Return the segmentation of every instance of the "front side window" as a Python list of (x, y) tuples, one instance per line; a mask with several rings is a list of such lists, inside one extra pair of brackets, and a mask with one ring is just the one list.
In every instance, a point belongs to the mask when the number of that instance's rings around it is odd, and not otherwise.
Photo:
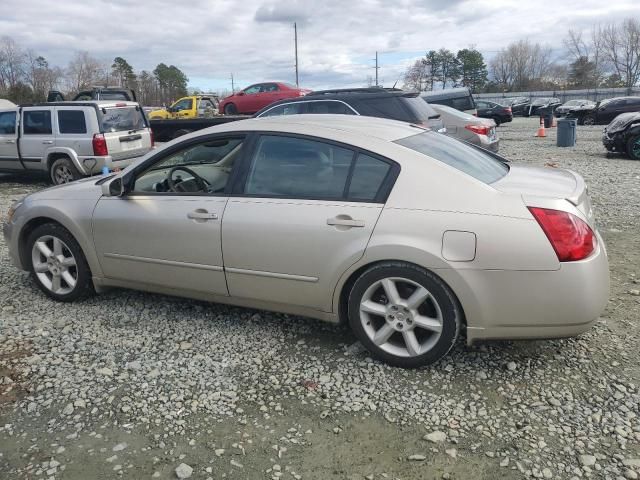
[(507, 175), (509, 168), (506, 163), (501, 161), (478, 148), (473, 147), (459, 141), (434, 132), (427, 131), (422, 133), (394, 141), (396, 143), (442, 162), (488, 184), (492, 183)]
[(48, 135), (52, 134), (51, 121), (51, 110), (29, 110), (23, 112), (24, 124), (23, 131), (25, 135)]
[(60, 110), (57, 112), (58, 116), (58, 125), (60, 134), (82, 134), (87, 132), (85, 117), (83, 110)]
[(0, 114), (0, 135), (11, 135), (15, 134), (16, 122), (16, 112), (4, 112)]
[(137, 177), (133, 189), (133, 193), (202, 194), (220, 194), (224, 192), (230, 177), (233, 166), (239, 157), (242, 147), (243, 137), (215, 139), (189, 146), (160, 159)]
[(270, 136), (261, 136), (252, 158), (245, 186), (245, 193), (249, 195), (321, 199), (342, 198), (354, 154), (353, 150), (322, 142), (292, 137)]
[(260, 115), (260, 117), (265, 117), (287, 115), (291, 115), (298, 114), (302, 113), (303, 109), (303, 103), (301, 102), (299, 103), (292, 103), (280, 105), (272, 108)]

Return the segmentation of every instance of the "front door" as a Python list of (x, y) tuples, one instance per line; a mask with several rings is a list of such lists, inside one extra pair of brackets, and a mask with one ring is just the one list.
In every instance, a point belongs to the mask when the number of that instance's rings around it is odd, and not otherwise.
[(211, 137), (183, 142), (151, 159), (139, 169), (132, 191), (121, 197), (102, 197), (95, 210), (93, 222), (94, 240), (104, 275), (109, 278), (181, 290), (227, 295), (221, 248), (221, 223), (228, 199), (226, 192), (236, 159), (241, 155), (243, 138), (238, 135), (226, 138)]
[(263, 134), (258, 139), (242, 181), (241, 193), (230, 198), (223, 221), (223, 247), (229, 292), (231, 296), (296, 305), (330, 312), (334, 287), (340, 275), (363, 255), (384, 203), (384, 186), (396, 168), (391, 162), (359, 153), (355, 149), (305, 138)]
[(16, 120), (17, 111), (8, 111), (6, 112), (0, 112), (0, 169), (7, 169), (16, 170), (23, 169), (18, 157)]

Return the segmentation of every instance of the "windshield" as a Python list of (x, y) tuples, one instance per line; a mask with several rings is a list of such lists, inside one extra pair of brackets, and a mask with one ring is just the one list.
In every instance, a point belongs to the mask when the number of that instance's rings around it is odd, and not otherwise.
[(132, 106), (130, 107), (119, 107), (102, 109), (101, 111), (100, 120), (103, 132), (113, 132), (137, 130), (147, 127), (141, 109)]
[(504, 177), (509, 171), (509, 165), (479, 148), (475, 148), (462, 142), (438, 133), (429, 131), (401, 139), (393, 142), (440, 161), (469, 175), (485, 183), (490, 184)]

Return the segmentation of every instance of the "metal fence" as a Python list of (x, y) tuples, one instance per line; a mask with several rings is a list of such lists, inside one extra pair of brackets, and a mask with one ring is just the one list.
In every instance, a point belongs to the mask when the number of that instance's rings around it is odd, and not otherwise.
[(609, 98), (625, 96), (640, 96), (640, 87), (632, 87), (630, 88), (603, 88), (593, 89), (571, 90), (536, 91), (524, 92), (485, 93), (478, 94), (474, 94), (474, 99), (480, 99), (487, 100), (499, 103), (506, 98), (521, 97), (537, 98), (544, 97), (558, 97), (563, 103), (575, 99), (584, 99), (591, 100), (595, 102)]

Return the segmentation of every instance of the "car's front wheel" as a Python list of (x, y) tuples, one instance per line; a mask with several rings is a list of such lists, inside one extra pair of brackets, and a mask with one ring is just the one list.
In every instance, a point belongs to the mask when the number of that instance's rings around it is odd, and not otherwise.
[(91, 273), (85, 257), (79, 245), (71, 233), (59, 224), (49, 223), (36, 227), (30, 234), (27, 240), (26, 246), (30, 262), (30, 269), (37, 286), (45, 293), (52, 298), (59, 301), (70, 302), (85, 296), (93, 292)]
[(230, 104), (225, 105), (224, 109), (224, 113), (228, 115), (233, 115), (238, 113), (238, 111), (236, 107), (233, 103), (228, 103)]
[(595, 125), (595, 117), (592, 115), (588, 115), (584, 116), (582, 121), (582, 125), (589, 126)]
[(494, 117), (493, 118), (493, 119), (496, 125), (496, 127), (500, 126), (502, 122), (501, 121), (500, 117), (496, 116)]
[(627, 153), (630, 158), (636, 160), (640, 160), (640, 135), (633, 135), (628, 139), (626, 147)]
[(349, 323), (356, 336), (375, 357), (389, 364), (405, 368), (413, 368), (437, 362), (451, 350), (459, 334), (462, 315), (452, 292), (442, 280), (431, 272), (411, 264), (400, 262), (385, 262), (373, 266), (362, 273), (355, 282), (349, 295), (348, 308)]

